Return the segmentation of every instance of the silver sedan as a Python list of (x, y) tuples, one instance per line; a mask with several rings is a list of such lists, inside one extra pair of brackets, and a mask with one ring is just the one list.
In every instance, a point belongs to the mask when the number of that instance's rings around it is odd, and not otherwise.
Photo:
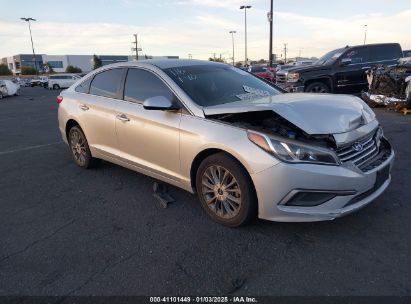
[(357, 97), (346, 95), (312, 94), (285, 94), (278, 88), (243, 70), (224, 64), (191, 60), (147, 60), (109, 65), (91, 72), (62, 93), (57, 100), (59, 104), (58, 118), (61, 135), (68, 144), (76, 165), (87, 169), (96, 164), (98, 159), (103, 159), (197, 194), (203, 208), (212, 219), (221, 224), (232, 227), (241, 225), (257, 217), (274, 221), (313, 221), (330, 220), (350, 213), (366, 205), (378, 197), (389, 185), (394, 153), (371, 109)]

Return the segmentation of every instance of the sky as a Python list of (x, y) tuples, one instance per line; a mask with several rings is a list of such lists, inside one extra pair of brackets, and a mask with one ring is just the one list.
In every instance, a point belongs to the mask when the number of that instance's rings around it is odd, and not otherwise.
[[(234, 29), (235, 60), (244, 60), (244, 10), (239, 9), (240, 5), (252, 5), (251, 9), (247, 10), (248, 56), (251, 60), (267, 59), (269, 44), (269, 25), (267, 17), (271, 0), (80, 0), (41, 0), (33, 1), (11, 0), (0, 0), (0, 58), (23, 53), (31, 53), (31, 47), (28, 26), (20, 17), (31, 17), (37, 19), (32, 24), (32, 29), (35, 51), (39, 54), (63, 54), (132, 55), (131, 47), (134, 33), (138, 34), (139, 45), (142, 49), (142, 54), (158, 56), (175, 55), (186, 58), (191, 54), (194, 59), (206, 59), (216, 54), (227, 59), (232, 57), (232, 43), (230, 31)], [(392, 42), (399, 42), (404, 49), (411, 49), (411, 0), (346, 0), (342, 1), (322, 0), (302, 0), (282, 1), (274, 0), (274, 31), (273, 36), (274, 52), (280, 58), (284, 53), (284, 44), (287, 44), (287, 57), (304, 56), (302, 57), (320, 56), (333, 49), (348, 45), (363, 44), (365, 27), (367, 24), (367, 43)]]

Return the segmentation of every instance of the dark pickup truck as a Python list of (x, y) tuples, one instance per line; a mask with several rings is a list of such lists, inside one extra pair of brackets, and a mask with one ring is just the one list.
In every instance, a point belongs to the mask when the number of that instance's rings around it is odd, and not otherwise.
[(354, 46), (349, 46), (331, 51), (323, 56), (312, 65), (293, 68), (286, 71), (277, 71), (276, 80), (277, 85), (289, 92), (304, 92), (327, 93), (346, 93), (351, 94), (360, 92), (368, 87), (367, 77), (365, 72), (373, 66), (377, 64), (393, 65), (397, 64), (399, 58), (403, 57), (403, 53), (400, 45), (396, 43), (386, 43), (382, 44), (373, 44)]

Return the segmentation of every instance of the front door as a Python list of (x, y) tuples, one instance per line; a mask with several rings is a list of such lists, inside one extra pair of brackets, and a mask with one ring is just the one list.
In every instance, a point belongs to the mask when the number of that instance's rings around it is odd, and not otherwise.
[[(336, 88), (339, 93), (354, 93), (361, 92), (361, 90), (366, 89), (368, 84), (365, 71), (371, 68), (369, 61), (369, 49), (365, 47), (361, 47), (350, 50), (341, 57), (336, 64), (338, 65), (336, 75), (336, 80), (337, 88)], [(350, 60), (349, 64), (342, 66), (341, 64), (342, 60)]]
[(117, 109), (116, 126), (118, 142), (121, 152), (125, 161), (130, 162), (144, 170), (178, 181), (180, 178), (179, 171), (180, 173), (179, 147), (181, 112), (166, 111), (158, 110), (145, 110), (142, 103), (148, 98), (158, 96), (163, 96), (177, 102), (176, 98), (172, 92), (163, 81), (150, 71), (137, 68), (129, 68), (124, 87), (124, 100)]

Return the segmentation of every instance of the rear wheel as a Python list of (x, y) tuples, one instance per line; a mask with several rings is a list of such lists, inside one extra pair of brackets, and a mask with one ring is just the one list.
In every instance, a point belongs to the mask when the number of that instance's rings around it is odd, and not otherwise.
[(72, 155), (75, 162), (79, 167), (87, 169), (92, 167), (96, 165), (97, 160), (92, 157), (87, 140), (83, 132), (79, 126), (75, 126), (70, 129), (68, 137), (69, 144)]
[(57, 84), (54, 84), (53, 86), (53, 90), (59, 90), (60, 88), (61, 87)]
[(308, 85), (305, 90), (306, 92), (317, 93), (329, 93), (330, 91), (329, 87), (324, 83), (320, 82), (315, 82)]
[(198, 196), (203, 208), (210, 217), (218, 223), (230, 227), (237, 227), (245, 224), (256, 217), (257, 213), (257, 200), (251, 179), (246, 171), (238, 161), (229, 156), (224, 153), (217, 153), (206, 158), (201, 164), (197, 172), (196, 181), (196, 185)]

